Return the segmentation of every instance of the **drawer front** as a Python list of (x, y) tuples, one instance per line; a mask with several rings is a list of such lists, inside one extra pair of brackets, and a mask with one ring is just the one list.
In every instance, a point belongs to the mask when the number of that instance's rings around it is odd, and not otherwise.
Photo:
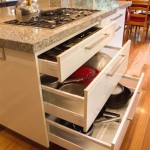
[[(144, 75), (142, 75), (140, 79), (137, 79), (137, 83), (135, 89), (133, 90), (134, 92), (133, 96), (130, 99), (128, 103), (125, 107), (118, 109), (114, 109), (113, 111), (121, 115), (122, 118), (121, 123), (116, 122), (108, 123), (100, 123), (96, 125), (91, 136), (89, 136), (80, 133), (68, 128), (57, 123), (58, 122), (49, 118), (46, 119), (48, 128), (49, 128), (49, 137), (50, 142), (52, 140), (55, 144), (56, 140), (55, 142), (51, 137), (53, 134), (55, 138), (56, 136), (59, 144), (59, 142), (58, 141), (63, 139), (66, 143), (67, 144), (63, 144), (63, 141), (61, 145), (62, 146), (65, 148), (68, 148), (68, 145), (72, 145), (75, 150), (75, 148), (79, 149), (96, 150), (102, 149), (100, 150), (119, 150), (127, 130), (130, 123), (129, 117), (133, 107), (137, 99), (136, 100), (138, 94), (139, 88), (141, 85), (143, 78)], [(130, 82), (135, 79), (131, 77), (127, 77)], [(126, 78), (126, 76), (123, 76), (121, 80)], [(129, 84), (125, 84), (126, 87)]]
[[(115, 21), (117, 25), (122, 25), (124, 25), (125, 13), (126, 10), (124, 9), (121, 10), (112, 15), (108, 17), (103, 19), (101, 22), (101, 27), (102, 27), (114, 21)], [(116, 25), (116, 30), (117, 28), (117, 27)]]
[(130, 46), (131, 41), (128, 41), (120, 51), (114, 57), (110, 62), (104, 69), (90, 85), (85, 90), (85, 130), (87, 131), (95, 119), (99, 112), (102, 108), (106, 102), (108, 98), (126, 70), (127, 69)]
[(123, 39), (124, 25), (117, 25), (117, 28), (115, 30), (115, 34), (112, 40), (110, 42), (109, 41), (107, 45), (109, 46), (113, 46), (116, 47), (121, 48), (123, 43)]
[(136, 86), (136, 91), (133, 93), (138, 93), (133, 95), (135, 96), (132, 96), (132, 104), (129, 106), (131, 107), (129, 113), (128, 112), (128, 117), (126, 117), (130, 120), (133, 120), (134, 114), (138, 105), (138, 104), (140, 100), (141, 94), (140, 90), (141, 92), (141, 86), (144, 78), (144, 74), (143, 72), (141, 76), (139, 80), (139, 78), (130, 77), (130, 78), (126, 76), (123, 78), (122, 79), (120, 82), (122, 84), (129, 87), (133, 89), (135, 89)]
[[(129, 102), (129, 104), (127, 108), (126, 112), (123, 119), (122, 120), (121, 125), (120, 125), (116, 134), (112, 142), (112, 144), (113, 150), (119, 150), (120, 147), (123, 139), (127, 130), (130, 120), (132, 120), (136, 109), (138, 104), (140, 95), (139, 92), (144, 76), (144, 74), (142, 74), (140, 78), (141, 79), (136, 79), (137, 82), (136, 86), (136, 90), (135, 88), (134, 93)], [(126, 80), (126, 85), (127, 83), (128, 82), (133, 82), (131, 81), (135, 80), (135, 79), (131, 77), (129, 78), (128, 79), (127, 77), (128, 81)], [(127, 79), (126, 78), (125, 76), (123, 79)]]
[(120, 11), (115, 14), (108, 17), (102, 20), (101, 27), (102, 25), (102, 27), (111, 22), (114, 21), (116, 22), (115, 29), (115, 35), (111, 41), (107, 43), (108, 46), (112, 46), (121, 48), (122, 47), (123, 35), (124, 30), (125, 16), (125, 9), (124, 9)]
[(98, 31), (92, 35), (88, 37), (84, 40), (70, 48), (70, 49), (61, 54), (57, 56), (57, 63), (55, 63), (48, 61), (40, 59), (39, 60), (39, 69), (40, 73), (42, 73), (57, 77), (58, 77), (59, 81), (61, 82), (65, 80), (68, 77), (76, 70), (81, 66), (88, 60), (98, 52), (100, 48), (104, 47), (108, 41), (110, 41), (114, 35), (114, 31), (115, 25), (116, 24), (112, 23), (111, 24)]

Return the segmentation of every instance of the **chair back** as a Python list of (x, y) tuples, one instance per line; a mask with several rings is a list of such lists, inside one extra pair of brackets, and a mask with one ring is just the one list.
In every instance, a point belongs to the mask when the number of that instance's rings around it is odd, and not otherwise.
[(128, 6), (129, 16), (127, 23), (130, 24), (135, 25), (144, 26), (146, 25), (148, 20), (148, 16), (150, 5), (150, 0), (146, 1), (147, 0), (132, 0), (132, 4), (129, 8)]

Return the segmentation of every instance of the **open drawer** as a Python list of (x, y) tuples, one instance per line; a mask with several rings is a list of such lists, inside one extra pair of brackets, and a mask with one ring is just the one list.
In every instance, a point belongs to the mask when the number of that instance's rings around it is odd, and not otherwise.
[(91, 136), (87, 136), (86, 134), (83, 134), (64, 126), (60, 124), (51, 116), (46, 119), (49, 133), (48, 132), (49, 137), (49, 141), (56, 143), (65, 148), (73, 150), (102, 150), (119, 150), (120, 147), (128, 127), (130, 122), (133, 117), (135, 111), (139, 101), (141, 93), (140, 94), (140, 89), (144, 75), (143, 73), (140, 78), (136, 78), (123, 76), (120, 82), (127, 87), (129, 82), (129, 86), (134, 93), (126, 105), (122, 108), (112, 110), (115, 112), (120, 114), (122, 118), (120, 122), (110, 122), (105, 123), (99, 122), (101, 123), (95, 123), (93, 132)]
[(69, 93), (43, 85), (42, 84), (43, 95), (44, 105), (44, 109), (46, 113), (51, 114), (55, 116), (76, 124), (84, 128), (84, 132), (88, 130), (95, 119), (99, 112), (103, 107), (115, 87), (126, 70), (128, 63), (128, 58), (130, 47), (130, 41), (128, 41), (124, 46), (124, 47), (117, 51), (116, 55), (113, 58), (96, 77), (84, 90), (84, 95), (83, 97)]
[[(77, 44), (72, 43), (67, 45), (68, 49), (60, 54), (56, 56), (56, 60), (55, 62), (53, 61), (42, 59), (39, 57), (38, 61), (39, 65), (39, 69), (40, 73), (41, 73), (56, 77), (58, 78), (60, 82), (62, 82), (68, 77), (81, 66), (95, 54), (103, 47), (113, 38), (114, 34), (114, 27), (115, 27), (114, 23), (111, 23), (111, 24), (101, 29), (98, 27), (94, 27), (92, 28), (97, 28), (98, 30), (94, 32), (90, 35), (85, 38), (79, 42), (75, 43)], [(65, 45), (66, 47), (66, 43), (72, 41), (79, 41), (75, 39), (79, 36), (77, 34), (77, 36), (72, 38), (65, 42), (60, 45), (64, 46)], [(84, 31), (83, 36), (81, 32), (81, 38), (87, 34), (86, 31)], [(89, 32), (90, 28), (89, 30), (87, 32)]]

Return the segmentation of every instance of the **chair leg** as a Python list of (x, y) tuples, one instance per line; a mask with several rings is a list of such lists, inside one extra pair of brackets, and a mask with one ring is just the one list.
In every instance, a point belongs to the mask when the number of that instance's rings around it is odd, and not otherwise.
[(137, 32), (137, 28), (138, 26), (135, 27), (135, 32), (134, 37), (135, 39)]
[(145, 32), (146, 27), (144, 25), (142, 35), (142, 40), (140, 41), (144, 42), (145, 40), (144, 34)]
[(129, 37), (129, 26), (131, 25), (127, 24), (126, 33), (125, 37), (125, 41), (127, 41)]
[(146, 35), (146, 39), (147, 39), (149, 27), (149, 24), (147, 24)]
[(132, 25), (130, 25), (129, 36), (131, 37), (132, 34), (132, 30), (134, 26)]

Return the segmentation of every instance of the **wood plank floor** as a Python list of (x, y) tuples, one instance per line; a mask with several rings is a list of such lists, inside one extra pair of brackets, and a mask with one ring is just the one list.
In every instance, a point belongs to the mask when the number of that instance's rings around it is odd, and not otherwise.
[[(128, 75), (139, 77), (142, 72), (146, 73), (145, 74), (144, 81), (142, 87), (142, 97), (136, 112), (134, 118), (129, 127), (123, 142), (120, 150), (150, 150), (150, 141), (149, 143), (150, 135), (150, 35), (146, 42), (142, 43), (137, 43), (133, 41), (132, 42), (129, 60), (129, 65), (128, 69), (126, 73)], [(0, 150), (45, 150), (47, 149), (15, 133), (5, 128), (0, 126)], [(61, 150), (62, 148), (52, 145), (50, 149), (53, 150)]]

